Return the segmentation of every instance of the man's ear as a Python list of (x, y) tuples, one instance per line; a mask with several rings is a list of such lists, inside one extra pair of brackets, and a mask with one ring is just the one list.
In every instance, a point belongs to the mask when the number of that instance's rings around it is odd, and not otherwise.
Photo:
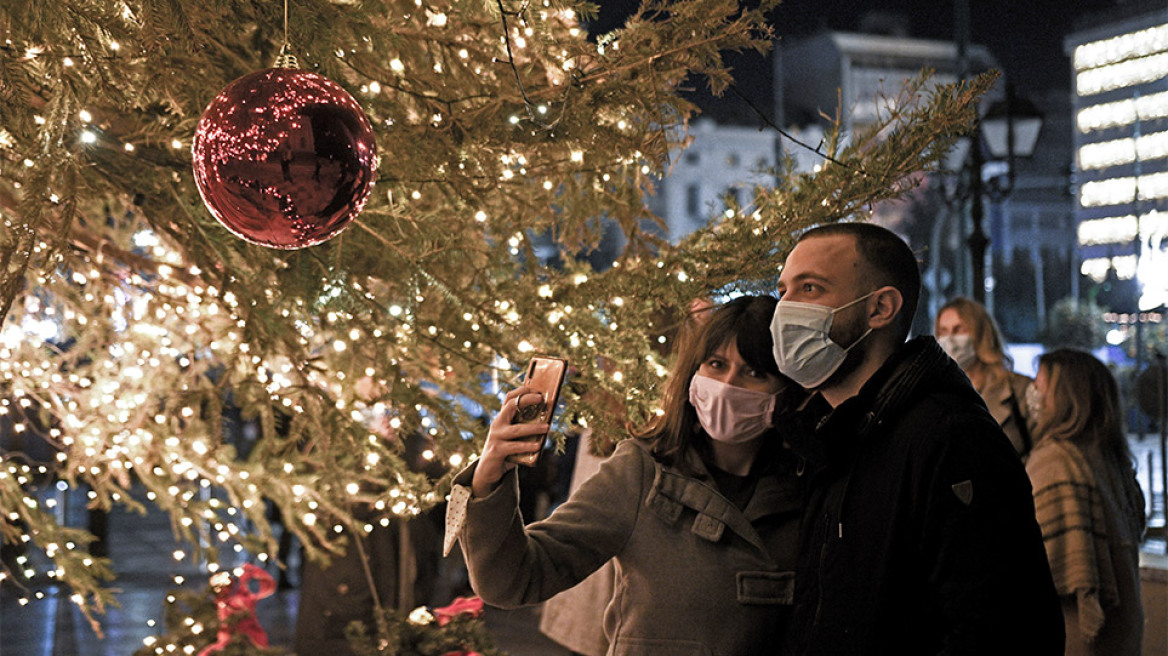
[(887, 327), (896, 323), (903, 305), (903, 297), (898, 289), (892, 286), (885, 286), (875, 291), (870, 299), (868, 304), (869, 316), (869, 327), (874, 330), (878, 330)]

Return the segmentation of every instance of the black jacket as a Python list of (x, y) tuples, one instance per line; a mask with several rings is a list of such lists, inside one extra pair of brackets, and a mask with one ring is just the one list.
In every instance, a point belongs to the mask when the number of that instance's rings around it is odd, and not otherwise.
[(803, 410), (782, 422), (794, 449), (805, 459), (806, 496), (796, 586), (794, 636), (799, 654), (1028, 654), (1063, 654), (1063, 620), (1035, 516), (1029, 479), (1009, 442), (962, 371), (929, 336), (905, 344), (854, 396), (833, 411), (821, 397), (813, 397)]

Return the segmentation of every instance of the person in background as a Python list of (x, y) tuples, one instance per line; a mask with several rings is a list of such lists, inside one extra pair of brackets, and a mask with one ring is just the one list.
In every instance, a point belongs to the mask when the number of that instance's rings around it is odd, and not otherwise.
[(958, 297), (946, 303), (938, 313), (935, 324), (935, 335), (940, 346), (964, 371), (1009, 439), (1018, 455), (1025, 459), (1032, 447), (1032, 422), (1025, 405), (1026, 391), (1033, 382), (1029, 377), (1012, 371), (1012, 363), (1005, 351), (1005, 344), (996, 323), (984, 306), (968, 298)]
[(870, 223), (836, 223), (802, 233), (782, 267), (772, 332), (779, 371), (814, 393), (801, 410), (780, 419), (779, 431), (803, 460), (804, 495), (792, 636), (797, 654), (933, 656), (943, 654), (1052, 656), (1063, 652), (1063, 620), (1035, 515), (1029, 481), (1022, 465), (966, 376), (929, 335), (906, 342), (921, 289), (919, 267), (908, 245), (891, 231)]
[(1117, 382), (1103, 363), (1088, 353), (1060, 348), (1040, 356), (1038, 373), (1031, 397), (1037, 417), (1037, 442), (1025, 467), (1032, 481), (1037, 515), (1043, 533), (1048, 559), (1062, 604), (1067, 636), (1066, 655), (1135, 656), (1141, 653), (1143, 614), (1139, 584), (1139, 543), (1145, 527), (1144, 498), (1136, 478), (1133, 458), (1123, 430)]
[(482, 457), (457, 476), (449, 507), (447, 536), (460, 540), (475, 592), (492, 605), (508, 607), (538, 603), (574, 585), (612, 559), (615, 571), (614, 590), (603, 620), (611, 654), (704, 654), (722, 656), (787, 653), (784, 640), (792, 596), (800, 498), (795, 463), (772, 425), (775, 412), (789, 408), (802, 392), (777, 373), (767, 328), (776, 302), (771, 296), (737, 298), (710, 312), (697, 339), (683, 349), (665, 385), (661, 414), (644, 432), (624, 441), (577, 490), (546, 519), (525, 526), (519, 513), (515, 470), (504, 458), (538, 448), (517, 439), (549, 430), (548, 424), (512, 424), (517, 407), (537, 402), (526, 386), (509, 392), (490, 429)]

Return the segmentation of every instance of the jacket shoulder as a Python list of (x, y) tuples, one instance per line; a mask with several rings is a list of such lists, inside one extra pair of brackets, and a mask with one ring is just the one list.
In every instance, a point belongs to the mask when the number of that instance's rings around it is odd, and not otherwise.
[(1094, 479), (1091, 467), (1086, 458), (1076, 446), (1066, 440), (1047, 438), (1039, 441), (1031, 453), (1026, 463), (1026, 470), (1033, 483), (1036, 493), (1046, 487), (1070, 481), (1081, 483), (1092, 484)]
[(972, 395), (961, 391), (938, 390), (923, 395), (903, 411), (890, 430), (898, 434), (918, 454), (934, 454), (927, 456), (965, 463), (960, 469), (979, 469), (988, 466), (998, 469), (993, 463), (1017, 469), (1022, 474), (1021, 463), (1012, 444), (1000, 425), (994, 418), (983, 401), (971, 389)]
[(1020, 401), (1024, 399), (1026, 389), (1034, 382), (1031, 377), (1015, 372), (1009, 372), (1009, 384), (1016, 398)]

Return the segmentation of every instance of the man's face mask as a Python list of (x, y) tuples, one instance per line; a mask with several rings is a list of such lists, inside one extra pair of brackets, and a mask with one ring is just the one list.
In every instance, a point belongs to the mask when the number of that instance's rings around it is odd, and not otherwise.
[(776, 307), (771, 326), (774, 348), (774, 354), (779, 371), (803, 387), (809, 389), (819, 387), (835, 372), (844, 361), (849, 351), (863, 340), (872, 331), (871, 327), (850, 345), (845, 348), (830, 339), (830, 331), (835, 314), (865, 300), (877, 292), (873, 291), (837, 308), (814, 304), (780, 300)]

